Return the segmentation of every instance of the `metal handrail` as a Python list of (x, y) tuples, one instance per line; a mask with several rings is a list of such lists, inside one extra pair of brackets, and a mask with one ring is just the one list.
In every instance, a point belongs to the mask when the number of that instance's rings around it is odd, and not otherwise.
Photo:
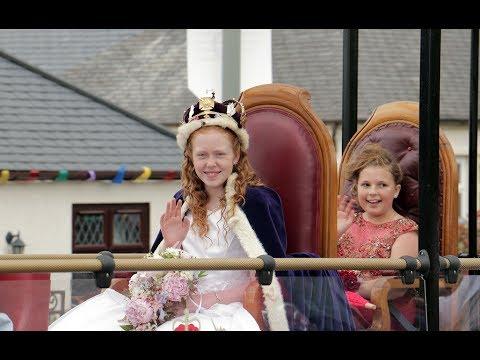
[[(114, 254), (115, 270), (120, 271), (189, 270), (261, 270), (265, 264), (258, 258), (247, 258), (171, 259), (141, 258), (120, 258)], [(407, 267), (405, 259), (369, 259), (347, 258), (276, 258), (275, 263), (275, 270), (323, 270), (327, 269), (338, 270), (403, 270)], [(22, 258), (18, 255), (13, 259), (0, 261), (0, 273), (5, 272), (67, 272), (102, 271), (102, 264), (100, 260), (90, 256), (82, 258), (72, 255), (65, 255), (61, 258)], [(420, 261), (417, 260), (417, 270), (421, 266)]]
[[(85, 253), (83, 254), (8, 254), (0, 255), (0, 260), (12, 260), (35, 259), (95, 259), (98, 257), (98, 253)], [(117, 253), (112, 255), (116, 258), (120, 259), (129, 258), (144, 258), (149, 254), (137, 253)]]
[[(256, 258), (213, 258), (169, 259), (147, 258), (149, 254), (113, 254), (116, 271), (194, 270), (261, 270), (264, 265), (263, 260)], [(69, 272), (102, 271), (102, 262), (96, 258), (99, 254), (10, 254), (0, 256), (0, 273), (19, 272)], [(275, 258), (275, 271), (290, 270), (405, 270), (408, 263), (403, 259), (343, 258)], [(460, 270), (480, 269), (480, 258), (460, 258)], [(450, 265), (449, 260), (444, 260), (442, 270), (448, 269)], [(421, 266), (421, 262), (416, 258), (418, 270)]]

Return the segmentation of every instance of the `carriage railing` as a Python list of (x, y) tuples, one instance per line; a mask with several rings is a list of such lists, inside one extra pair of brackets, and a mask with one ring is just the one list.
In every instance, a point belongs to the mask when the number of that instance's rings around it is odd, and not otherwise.
[[(0, 299), (13, 291), (26, 291), (33, 302), (46, 301), (40, 297), (50, 296), (50, 324), (64, 313), (90, 298), (103, 292), (102, 288), (110, 287), (118, 291), (115, 281), (119, 281), (128, 286), (128, 277), (135, 271), (195, 270), (206, 270), (211, 272), (223, 270), (256, 270), (258, 275), (265, 270), (265, 260), (260, 258), (170, 259), (153, 259), (150, 254), (112, 254), (110, 268), (106, 269), (100, 254), (9, 254), (0, 256), (0, 278), (7, 276), (0, 293)], [(418, 258), (395, 259), (319, 258), (276, 258), (274, 266), (275, 271), (292, 270), (397, 270), (399, 275), (382, 277), (373, 287), (372, 298), (380, 305), (373, 315), (373, 323), (363, 326), (362, 322), (356, 321), (356, 330), (399, 330), (394, 318), (387, 309), (390, 305), (386, 295), (398, 288), (409, 289), (413, 294), (416, 310), (416, 320), (409, 319), (415, 326), (407, 330), (428, 330), (426, 321), (425, 278), (428, 274), (428, 266), (420, 254)], [(454, 257), (443, 257), (439, 259), (442, 276), (440, 283), (440, 330), (479, 330), (478, 316), (471, 316), (476, 312), (480, 291), (473, 297), (475, 301), (466, 301), (466, 295), (474, 289), (480, 288), (480, 277), (467, 275), (466, 270), (480, 269), (480, 259), (458, 259)], [(8, 280), (9, 273), (29, 273), (33, 276), (42, 273), (53, 273), (42, 286), (49, 289), (42, 291), (42, 296), (34, 297), (29, 286), (21, 285), (22, 281)], [(310, 287), (310, 279), (304, 278), (301, 286)], [(297, 321), (298, 329), (302, 329), (302, 321)], [(318, 299), (318, 307), (322, 306), (322, 300)], [(40, 329), (46, 330), (44, 321)], [(305, 324), (304, 330), (312, 329)], [(26, 302), (27, 306), (38, 306)], [(58, 303), (63, 305), (56, 310)], [(122, 278), (122, 274), (126, 274), (127, 278)], [(43, 281), (37, 280), (38, 285)], [(114, 282), (109, 282), (115, 277)], [(58, 287), (64, 287), (63, 291)], [(103, 286), (101, 281), (103, 275)]]
[[(132, 253), (134, 254), (112, 254), (116, 271), (179, 270), (262, 270), (265, 262), (259, 258), (234, 258), (156, 259), (147, 254)], [(102, 270), (102, 261), (98, 258), (99, 254), (8, 254), (0, 256), (0, 273), (19, 272), (71, 272), (90, 271), (97, 272)], [(397, 259), (371, 258), (275, 258), (275, 270), (323, 270), (327, 269), (334, 270), (404, 270), (408, 268), (408, 261), (402, 258)], [(480, 258), (457, 258), (452, 255), (453, 258), (458, 259), (460, 270), (475, 270), (480, 269)], [(452, 263), (449, 257), (440, 257), (440, 270), (447, 270), (452, 267)], [(428, 272), (428, 267), (419, 258), (415, 258), (415, 270), (420, 270), (424, 273)]]
[[(265, 262), (259, 258), (222, 258), (164, 259), (148, 258), (148, 254), (114, 254), (115, 271), (144, 271), (167, 270), (262, 270)], [(87, 271), (98, 272), (102, 270), (102, 263), (96, 254), (81, 254), (63, 255), (57, 254), (19, 255), (0, 255), (0, 273), (19, 272), (80, 272)], [(407, 268), (407, 261), (403, 259), (378, 259), (338, 258), (275, 258), (275, 270), (364, 270), (403, 270)], [(480, 269), (480, 259), (463, 259), (459, 260), (463, 264), (470, 260), (468, 267), (475, 266), (478, 260), (478, 265)], [(416, 270), (420, 269), (422, 264), (416, 258)]]

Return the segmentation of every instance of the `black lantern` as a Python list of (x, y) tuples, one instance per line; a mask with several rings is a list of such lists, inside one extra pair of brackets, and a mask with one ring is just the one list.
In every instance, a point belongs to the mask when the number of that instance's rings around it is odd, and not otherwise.
[(8, 232), (6, 236), (6, 239), (7, 243), (11, 245), (13, 254), (21, 254), (24, 252), (25, 244), (21, 239), (20, 237), (20, 233), (19, 232), (15, 235), (10, 232)]

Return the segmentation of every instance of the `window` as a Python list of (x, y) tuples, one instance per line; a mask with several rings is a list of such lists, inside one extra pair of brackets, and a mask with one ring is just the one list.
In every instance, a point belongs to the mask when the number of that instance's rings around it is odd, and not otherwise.
[(93, 253), (106, 250), (116, 253), (131, 253), (135, 252), (146, 253), (149, 251), (149, 203), (143, 203), (141, 204), (73, 204), (73, 216), (72, 247), (73, 253)]

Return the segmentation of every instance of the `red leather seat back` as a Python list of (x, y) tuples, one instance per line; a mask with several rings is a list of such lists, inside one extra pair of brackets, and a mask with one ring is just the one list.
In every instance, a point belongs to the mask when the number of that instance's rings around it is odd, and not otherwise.
[(250, 136), (249, 159), (256, 172), (264, 183), (275, 190), (282, 199), (287, 236), (287, 252), (313, 252), (325, 257), (336, 257), (336, 210), (330, 206), (336, 204), (337, 178), (337, 168), (333, 141), (327, 128), (311, 109), (309, 93), (303, 89), (285, 84), (269, 84), (255, 87), (242, 92), (240, 99), (245, 106), (247, 115), (246, 128)]
[(288, 244), (288, 252), (295, 252), (304, 251), (317, 252), (317, 239), (319, 232), (319, 221), (316, 213), (318, 201), (325, 201), (320, 194), (318, 185), (320, 169), (317, 162), (318, 156), (312, 136), (295, 116), (276, 108), (265, 108), (248, 112), (247, 130), (250, 135), (250, 147), (248, 153), (251, 164), (264, 183), (278, 192), (282, 200), (286, 225)]

